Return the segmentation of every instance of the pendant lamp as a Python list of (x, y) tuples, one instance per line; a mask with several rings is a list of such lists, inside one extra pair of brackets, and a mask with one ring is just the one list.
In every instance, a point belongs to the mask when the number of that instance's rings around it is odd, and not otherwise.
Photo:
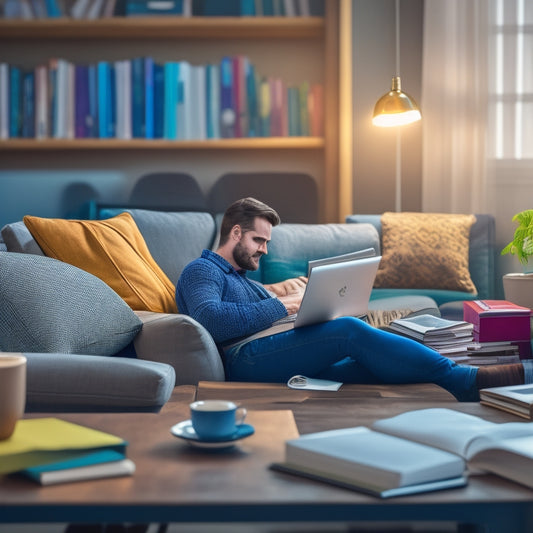
[(396, 75), (392, 79), (392, 85), (391, 90), (380, 98), (375, 105), (372, 121), (374, 125), (382, 127), (389, 127), (405, 125), (417, 121), (421, 119), (421, 115), (417, 105), (413, 98), (401, 90), (400, 69), (400, 7), (399, 0), (395, 0), (395, 26), (396, 48)]
[(421, 119), (421, 114), (416, 103), (413, 98), (401, 90), (401, 83), (400, 76), (396, 76), (392, 78), (392, 85), (391, 90), (380, 98), (375, 105), (372, 122), (375, 126), (385, 127), (402, 126), (417, 121)]
[[(373, 115), (372, 123), (377, 126), (382, 127), (391, 127), (402, 126), (417, 121), (421, 119), (421, 114), (414, 99), (406, 93), (401, 91), (400, 68), (400, 17), (399, 0), (395, 0), (395, 7), (396, 39), (396, 69), (397, 75), (392, 78), (392, 85), (391, 90), (380, 98), (375, 105)], [(401, 128), (397, 128), (396, 133), (396, 183), (395, 210), (398, 212), (402, 210), (401, 148)]]

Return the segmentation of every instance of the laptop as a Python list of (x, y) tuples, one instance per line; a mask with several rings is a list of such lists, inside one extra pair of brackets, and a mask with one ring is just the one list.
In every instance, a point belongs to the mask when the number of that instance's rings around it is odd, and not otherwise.
[(300, 308), (297, 314), (285, 317), (275, 322), (273, 326), (280, 324), (293, 322), (295, 328), (328, 321), (341, 316), (350, 316), (361, 317), (367, 315), (370, 296), (381, 257), (380, 255), (358, 259), (326, 264), (316, 265), (310, 268), (309, 277)]
[[(324, 264), (314, 264), (309, 270), (308, 281), (298, 313), (284, 317), (276, 322), (270, 327), (245, 338), (246, 342), (296, 328), (328, 321), (343, 316), (363, 317), (367, 314), (370, 295), (381, 257), (375, 256), (358, 259), (346, 260), (342, 255), (342, 260), (332, 263), (336, 258), (321, 260)], [(225, 351), (242, 341), (223, 347)], [(364, 255), (375, 253), (373, 249), (365, 250)]]

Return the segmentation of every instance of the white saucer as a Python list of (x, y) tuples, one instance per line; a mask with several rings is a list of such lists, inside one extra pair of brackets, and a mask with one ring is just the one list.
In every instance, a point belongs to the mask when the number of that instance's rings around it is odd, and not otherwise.
[(173, 426), (170, 431), (175, 436), (185, 440), (192, 446), (202, 448), (220, 449), (233, 446), (237, 441), (250, 436), (255, 432), (253, 426), (246, 424), (240, 424), (237, 428), (236, 432), (230, 437), (226, 438), (223, 440), (204, 440), (199, 437), (192, 426), (191, 420), (185, 420)]

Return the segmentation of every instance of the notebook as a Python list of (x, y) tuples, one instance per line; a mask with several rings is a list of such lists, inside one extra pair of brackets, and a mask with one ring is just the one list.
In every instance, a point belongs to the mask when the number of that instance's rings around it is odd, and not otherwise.
[(382, 256), (373, 256), (359, 259), (316, 265), (310, 268), (308, 281), (298, 314), (287, 316), (277, 321), (270, 327), (224, 348), (228, 349), (244, 341), (248, 342), (255, 339), (296, 328), (328, 321), (343, 316), (363, 317), (367, 314), (370, 295), (379, 264)]

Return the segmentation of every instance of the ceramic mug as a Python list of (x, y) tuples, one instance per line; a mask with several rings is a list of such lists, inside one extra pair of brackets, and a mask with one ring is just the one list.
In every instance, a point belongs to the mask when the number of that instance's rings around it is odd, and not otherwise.
[(8, 439), (13, 434), (17, 422), (23, 415), (25, 407), (26, 395), (26, 359), (21, 353), (0, 353), (0, 440)]
[(203, 401), (197, 401), (190, 404), (191, 423), (196, 433), (201, 439), (214, 440), (222, 440), (230, 437), (235, 434), (239, 425), (243, 423), (247, 413), (245, 407), (238, 407), (234, 402), (222, 400), (205, 400)]

